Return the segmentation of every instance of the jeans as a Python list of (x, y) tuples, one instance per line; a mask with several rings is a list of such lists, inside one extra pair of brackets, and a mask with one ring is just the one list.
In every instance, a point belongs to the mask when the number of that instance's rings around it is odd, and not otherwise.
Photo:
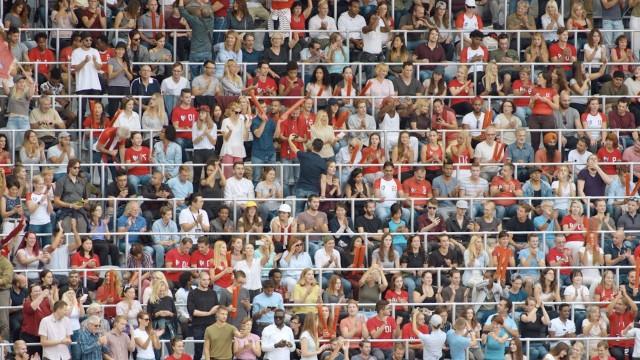
[[(194, 340), (202, 340), (204, 339), (204, 335), (206, 328), (206, 326), (196, 326), (192, 325), (191, 328), (191, 336), (192, 334)], [(194, 345), (194, 358), (197, 359), (201, 359), (203, 352), (203, 343), (198, 343), (197, 341)]]
[(299, 167), (291, 166), (287, 166), (287, 164), (299, 164), (297, 158), (293, 159), (281, 159), (281, 163), (284, 165), (282, 169), (283, 177), (283, 188), (284, 196), (287, 197), (295, 194), (294, 188), (298, 178), (299, 178)]
[(226, 18), (224, 17), (216, 17), (218, 16), (214, 17), (214, 30), (215, 30), (212, 37), (213, 39), (213, 45), (214, 45), (223, 41), (224, 39), (226, 27)]
[(496, 208), (496, 218), (497, 218), (501, 220), (506, 216), (508, 217), (512, 217), (516, 215), (516, 212), (518, 207), (517, 203), (513, 205), (507, 206), (508, 207), (497, 205)]
[(421, 278), (417, 276), (409, 275), (405, 275), (404, 278), (404, 283), (407, 289), (408, 295), (408, 299), (410, 303), (413, 303), (413, 292), (417, 287), (421, 286)]
[(29, 225), (28, 231), (33, 232), (37, 234), (45, 234), (43, 235), (38, 235), (38, 239), (40, 244), (40, 248), (44, 248), (47, 245), (51, 245), (52, 223), (38, 225), (30, 224)]
[(543, 343), (539, 342), (531, 342), (529, 346), (528, 360), (535, 360), (542, 359), (548, 352), (546, 348)]
[[(6, 129), (13, 130), (26, 130), (30, 129), (29, 117), (25, 116), (12, 114), (14, 115), (9, 115), (6, 127)], [(22, 145), (24, 137), (24, 131), (11, 131), (8, 135), (8, 142), (7, 146), (11, 149), (18, 150)]]
[(318, 195), (318, 192), (313, 190), (309, 190), (301, 189), (296, 188), (295, 193), (296, 199), (297, 197), (295, 212), (296, 215), (304, 211), (305, 210), (306, 200), (310, 195)]
[(113, 266), (120, 266), (119, 253), (118, 247), (110, 241), (106, 240), (93, 240), (93, 251), (98, 255), (101, 265), (105, 266), (109, 264)]
[(193, 144), (192, 139), (189, 139), (177, 137), (176, 139), (176, 143), (181, 146), (182, 153), (182, 157), (183, 163), (184, 163), (191, 160), (190, 156), (188, 156), (187, 149), (193, 149)]
[[(379, 205), (376, 205), (375, 213), (382, 223), (386, 223), (390, 217), (391, 215), (390, 207), (387, 207), (382, 204), (377, 204)], [(402, 213), (401, 217), (408, 225), (410, 222), (410, 212), (407, 208), (402, 208)]]
[(165, 250), (163, 246), (159, 244), (155, 244), (148, 246), (144, 246), (144, 252), (150, 256), (152, 256), (154, 260), (154, 263), (156, 267), (163, 267), (164, 265), (164, 260)]
[(276, 161), (276, 156), (274, 152), (268, 155), (261, 158), (254, 155), (252, 155), (251, 160), (252, 165), (253, 169), (253, 182), (256, 186), (261, 180), (263, 166), (258, 166), (261, 164), (274, 164)]
[(525, 124), (529, 123), (528, 122), (528, 119), (532, 112), (531, 108), (522, 106), (518, 106), (516, 109), (515, 115)]
[(129, 175), (127, 176), (128, 180), (129, 183), (133, 186), (137, 193), (138, 191), (139, 193), (139, 186), (142, 185), (148, 185), (151, 179), (151, 175), (149, 174), (145, 174), (147, 175), (142, 175), (138, 176), (134, 175)]
[(614, 42), (617, 37), (623, 34), (624, 29), (625, 30), (622, 19), (617, 20), (613, 20), (603, 19), (602, 22), (602, 30), (619, 30), (621, 31), (607, 32), (603, 32), (603, 35), (606, 45), (610, 48), (614, 47), (615, 43)]
[(583, 321), (586, 317), (586, 311), (583, 309), (574, 309), (574, 317), (573, 319), (576, 326), (576, 335), (581, 335), (582, 333), (582, 323)]
[(632, 348), (627, 348), (623, 347), (613, 346), (614, 347), (610, 347), (610, 354), (617, 360), (621, 360), (628, 359), (632, 352)]
[[(212, 58), (212, 54), (209, 52), (196, 52), (192, 47), (189, 57), (189, 62), (200, 62), (205, 63), (203, 62)], [(202, 73), (202, 69), (203, 65), (189, 65), (189, 69), (191, 72), (192, 78), (194, 78)]]

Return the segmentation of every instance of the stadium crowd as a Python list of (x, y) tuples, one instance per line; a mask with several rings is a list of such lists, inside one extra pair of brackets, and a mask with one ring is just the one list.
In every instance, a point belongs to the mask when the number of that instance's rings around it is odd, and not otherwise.
[(640, 246), (640, 181), (640, 65), (640, 1), (470, 0), (310, 0), (114, 1), (82, 0), (4, 1), (0, 37), (0, 210), (3, 252), (0, 256), (0, 357), (24, 360), (231, 359), (369, 360), (414, 359), (531, 360), (640, 359)]

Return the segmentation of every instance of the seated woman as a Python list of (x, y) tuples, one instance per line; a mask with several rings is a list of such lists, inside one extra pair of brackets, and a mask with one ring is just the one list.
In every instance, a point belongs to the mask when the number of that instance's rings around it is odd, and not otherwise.
[[(306, 268), (301, 272), (300, 277), (293, 290), (292, 299), (294, 304), (317, 304), (321, 299), (321, 289), (316, 280), (313, 270), (310, 268)], [(295, 314), (317, 314), (318, 310), (316, 306), (297, 306), (292, 309)]]
[(364, 303), (375, 303), (380, 300), (383, 292), (387, 289), (388, 285), (382, 266), (378, 263), (374, 263), (362, 276), (359, 282), (358, 301)]
[(335, 212), (337, 201), (334, 200), (337, 199), (342, 198), (342, 188), (339, 177), (337, 174), (337, 166), (335, 160), (329, 160), (327, 163), (326, 173), (321, 175), (320, 182), (320, 196), (323, 200), (320, 204), (319, 210), (325, 213), (331, 217)]
[(96, 290), (96, 301), (103, 305), (109, 305), (104, 308), (104, 315), (107, 320), (111, 321), (116, 315), (116, 307), (112, 305), (116, 305), (121, 301), (122, 285), (118, 272), (111, 270), (106, 273), (103, 284)]
[(264, 224), (263, 219), (259, 216), (257, 208), (257, 204), (253, 201), (247, 201), (242, 217), (238, 219), (237, 223), (236, 230), (241, 233), (262, 233), (264, 230)]
[[(72, 255), (70, 263), (72, 269), (95, 269), (101, 266), (98, 256), (93, 253), (92, 248), (92, 240), (89, 238), (85, 238), (81, 240), (81, 245), (77, 250), (77, 252)], [(94, 291), (101, 285), (103, 281), (95, 271), (86, 271), (83, 275), (86, 279), (88, 290)]]
[[(158, 32), (155, 36), (155, 46), (149, 50), (149, 61), (153, 63), (172, 63), (172, 53), (165, 47), (166, 43), (166, 35), (162, 32)], [(152, 73), (155, 78), (162, 83), (162, 80), (170, 76), (168, 69), (171, 67), (167, 65), (151, 65)]]
[[(421, 235), (416, 234), (410, 237), (409, 245), (400, 259), (400, 267), (405, 268), (413, 269), (420, 268), (424, 268), (428, 267), (427, 262), (427, 255), (423, 248), (423, 239)], [(420, 270), (407, 270), (403, 272), (403, 280), (407, 290), (409, 303), (414, 303), (414, 292), (416, 288), (420, 286), (422, 271)]]
[(147, 146), (143, 146), (143, 138), (141, 132), (135, 132), (131, 134), (131, 147), (127, 148), (125, 151), (124, 159), (126, 164), (131, 165), (126, 167), (127, 173), (127, 180), (129, 184), (133, 186), (136, 191), (139, 191), (139, 186), (149, 184), (151, 177), (151, 166), (149, 165), (153, 163), (150, 150)]
[[(124, 251), (123, 247), (126, 245), (130, 246), (131, 244), (140, 243), (141, 241), (141, 235), (135, 233), (140, 232), (147, 232), (148, 228), (147, 227), (146, 219), (142, 216), (139, 203), (135, 201), (129, 201), (126, 206), (123, 215), (117, 219), (117, 231), (121, 233), (127, 233), (126, 242), (121, 242), (121, 251)], [(151, 255), (154, 249), (146, 247), (145, 252)], [(155, 254), (157, 259), (159, 254)], [(164, 254), (162, 254), (162, 258), (164, 258)]]
[[(374, 250), (371, 257), (372, 259), (372, 264), (379, 264), (383, 268), (400, 268), (400, 255), (398, 251), (394, 249), (393, 242), (393, 237), (389, 232), (383, 234), (381, 243), (380, 247)], [(393, 271), (389, 272), (388, 276), (390, 276), (394, 273), (398, 273), (400, 271)]]

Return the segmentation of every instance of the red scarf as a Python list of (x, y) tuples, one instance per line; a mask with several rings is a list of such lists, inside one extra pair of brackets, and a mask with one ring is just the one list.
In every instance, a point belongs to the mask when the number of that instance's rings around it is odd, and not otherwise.
[[(151, 19), (152, 25), (151, 24), (152, 29), (162, 29), (164, 23), (163, 14), (160, 14), (158, 20), (158, 14), (152, 11), (151, 15)], [(156, 33), (154, 30), (152, 33), (152, 37), (155, 38)]]
[(498, 141), (497, 140), (495, 145), (494, 143), (494, 150), (493, 155), (492, 157), (494, 161), (501, 161), (504, 155), (505, 145), (502, 143)]
[(508, 248), (496, 247), (495, 249), (497, 257), (497, 263), (496, 278), (500, 281), (506, 281), (506, 275), (509, 259), (511, 256), (511, 250)]
[(8, 257), (11, 252), (11, 244), (18, 234), (24, 229), (25, 225), (25, 217), (21, 216), (17, 226), (8, 234), (4, 238), (4, 239), (0, 241), (0, 245), (2, 248), (0, 251), (0, 255)]
[[(363, 246), (359, 246), (355, 248), (354, 249), (353, 267), (354, 269), (361, 268), (364, 266), (364, 253), (365, 247)], [(361, 272), (357, 270), (353, 270), (351, 275), (356, 275)]]
[(625, 192), (626, 196), (633, 196), (638, 193), (638, 191), (640, 188), (640, 181), (635, 185), (632, 191), (630, 191), (630, 187), (631, 177), (630, 173), (626, 173), (624, 174), (625, 188)]
[(234, 286), (234, 288), (232, 292), (232, 299), (231, 304), (235, 310), (230, 312), (230, 316), (234, 319), (237, 317), (238, 309), (239, 295), (240, 287), (238, 286)]

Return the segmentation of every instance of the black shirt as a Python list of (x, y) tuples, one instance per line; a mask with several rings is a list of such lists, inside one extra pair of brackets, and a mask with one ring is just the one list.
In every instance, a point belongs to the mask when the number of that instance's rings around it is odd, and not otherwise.
[(536, 321), (531, 323), (522, 321), (522, 313), (521, 318), (519, 325), (520, 329), (520, 333), (523, 338), (543, 338), (547, 336), (547, 332), (548, 326), (543, 324), (542, 321), (543, 313), (541, 309), (538, 309), (536, 313)]
[(446, 255), (440, 253), (439, 249), (432, 251), (429, 255), (428, 259), (428, 263), (430, 267), (450, 267), (445, 260), (450, 260), (451, 264), (455, 264), (459, 267), (463, 265), (464, 261), (462, 253), (454, 246), (450, 246)]
[[(166, 198), (174, 198), (170, 188), (164, 183), (160, 184), (158, 191), (155, 186), (150, 183), (142, 186), (141, 192), (143, 197), (149, 199), (158, 199), (157, 192), (160, 191), (167, 191), (170, 195)], [(163, 206), (168, 204), (167, 202), (159, 201), (145, 201), (142, 205), (142, 210), (158, 211)]]
[(523, 233), (513, 234), (513, 240), (517, 243), (527, 243), (528, 232), (532, 232), (536, 230), (535, 229), (533, 223), (531, 219), (527, 218), (525, 222), (520, 222), (516, 216), (514, 216), (507, 221), (505, 225), (505, 230), (515, 232), (522, 232)]
[(427, 263), (427, 257), (425, 251), (420, 251), (416, 253), (410, 252), (408, 247), (406, 252), (402, 255), (400, 259), (400, 263), (402, 264), (406, 263), (408, 268), (419, 268), (424, 267), (424, 264)]
[(296, 188), (301, 190), (314, 192), (319, 195), (320, 191), (320, 181), (321, 175), (326, 173), (327, 166), (326, 165), (326, 160), (322, 158), (319, 154), (312, 152), (297, 151), (297, 155), (300, 165), (300, 175), (297, 183)]
[(195, 310), (207, 312), (211, 310), (211, 308), (219, 304), (217, 294), (211, 289), (204, 291), (198, 288), (190, 291), (187, 300), (187, 306), (188, 312), (192, 319), (192, 326), (208, 326), (214, 323), (215, 319), (214, 315), (199, 317), (193, 315)]
[(374, 215), (372, 219), (368, 219), (363, 215), (356, 218), (355, 225), (355, 232), (361, 227), (363, 228), (365, 233), (377, 233), (381, 230), (383, 230), (383, 225), (381, 221)]
[[(117, 184), (114, 180), (114, 182), (109, 183), (106, 188), (105, 193), (107, 197), (114, 197), (118, 198), (120, 193), (120, 189), (119, 189)], [(136, 189), (133, 185), (128, 182), (127, 183), (128, 197), (132, 197), (136, 195), (137, 193)]]

